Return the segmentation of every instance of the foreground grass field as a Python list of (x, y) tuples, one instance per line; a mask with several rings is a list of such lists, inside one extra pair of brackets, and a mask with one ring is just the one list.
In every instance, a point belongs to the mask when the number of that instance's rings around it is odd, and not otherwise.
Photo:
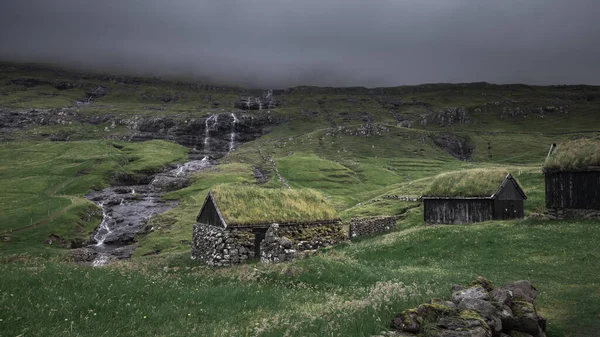
[(367, 336), (386, 329), (394, 314), (431, 297), (448, 296), (450, 286), (455, 283), (465, 283), (481, 274), (498, 284), (521, 279), (530, 279), (540, 292), (537, 302), (540, 313), (549, 319), (548, 336), (599, 336), (600, 276), (597, 263), (599, 256), (596, 248), (600, 235), (600, 224), (596, 222), (520, 221), (460, 226), (422, 227), (417, 213), (413, 224), (407, 223), (401, 231), (342, 245), (317, 256), (278, 266), (252, 264), (223, 269), (213, 269), (199, 266), (185, 253), (145, 258), (100, 269), (23, 256), (3, 257), (0, 266), (3, 281), (0, 285), (0, 330), (3, 336), (30, 335), (59, 336), (285, 336)]

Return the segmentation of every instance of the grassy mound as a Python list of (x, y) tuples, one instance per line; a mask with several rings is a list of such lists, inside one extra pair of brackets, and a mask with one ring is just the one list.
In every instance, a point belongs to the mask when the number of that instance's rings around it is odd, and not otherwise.
[(568, 171), (572, 172), (589, 170), (591, 167), (600, 168), (600, 138), (596, 138), (594, 139), (581, 139), (569, 141), (559, 144), (555, 152), (550, 157), (544, 166), (544, 172), (561, 171)]
[(455, 197), (489, 197), (497, 191), (508, 173), (505, 169), (473, 169), (461, 171), (445, 173), (438, 175), (424, 192), (424, 196)]
[(273, 189), (263, 188), (247, 185), (218, 185), (211, 190), (221, 213), (228, 225), (248, 225), (281, 222), (286, 223), (320, 221), (337, 219), (337, 213), (329, 204), (323, 195), (315, 190), (309, 189), (292, 190), (288, 189)]

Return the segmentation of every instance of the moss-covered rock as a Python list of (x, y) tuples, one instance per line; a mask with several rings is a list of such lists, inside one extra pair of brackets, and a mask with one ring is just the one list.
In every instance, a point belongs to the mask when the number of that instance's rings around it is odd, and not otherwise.
[(422, 317), (418, 314), (417, 309), (407, 309), (402, 312), (395, 317), (392, 321), (392, 328), (402, 331), (407, 332), (416, 333), (420, 332)]
[(472, 286), (474, 286), (478, 285), (485, 289), (488, 293), (489, 292), (495, 289), (495, 287), (493, 283), (482, 276), (479, 276), (469, 284)]

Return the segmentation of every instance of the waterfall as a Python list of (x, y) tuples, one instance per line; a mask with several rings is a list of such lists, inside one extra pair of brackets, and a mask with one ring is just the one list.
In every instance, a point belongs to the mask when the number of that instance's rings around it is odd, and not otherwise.
[(210, 149), (210, 134), (211, 128), (215, 128), (213, 127), (217, 124), (218, 116), (219, 115), (210, 115), (205, 121), (205, 132), (204, 145), (204, 149), (205, 155)]
[[(96, 242), (96, 246), (100, 246), (104, 244), (104, 242), (110, 233), (112, 233), (111, 229), (109, 228), (108, 223), (112, 218), (108, 215), (104, 207), (103, 208), (103, 203), (98, 204), (102, 209), (103, 214), (103, 218), (101, 223), (95, 235), (94, 234), (94, 239), (97, 243)], [(104, 235), (100, 233), (105, 232)]]
[(230, 141), (229, 148), (229, 152), (231, 152), (234, 148), (236, 137), (235, 127), (238, 120), (234, 113), (231, 113), (232, 119), (233, 117), (232, 127), (232, 131), (230, 135)]

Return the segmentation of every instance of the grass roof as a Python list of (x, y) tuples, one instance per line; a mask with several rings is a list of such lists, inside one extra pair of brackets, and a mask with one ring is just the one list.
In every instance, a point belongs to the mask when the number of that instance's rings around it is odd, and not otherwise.
[(489, 197), (497, 191), (507, 175), (507, 171), (503, 169), (473, 169), (454, 172), (444, 173), (435, 177), (429, 186), (424, 192), (423, 196), (438, 197)]
[(251, 225), (269, 223), (302, 223), (315, 221), (338, 220), (337, 212), (329, 204), (323, 195), (314, 189), (274, 189), (264, 188), (248, 185), (217, 185), (211, 191), (223, 218), (228, 225)]
[(544, 172), (551, 172), (556, 171), (571, 172), (584, 171), (592, 169), (596, 170), (600, 169), (600, 138), (593, 139), (578, 139), (558, 144), (556, 149), (544, 165)]

